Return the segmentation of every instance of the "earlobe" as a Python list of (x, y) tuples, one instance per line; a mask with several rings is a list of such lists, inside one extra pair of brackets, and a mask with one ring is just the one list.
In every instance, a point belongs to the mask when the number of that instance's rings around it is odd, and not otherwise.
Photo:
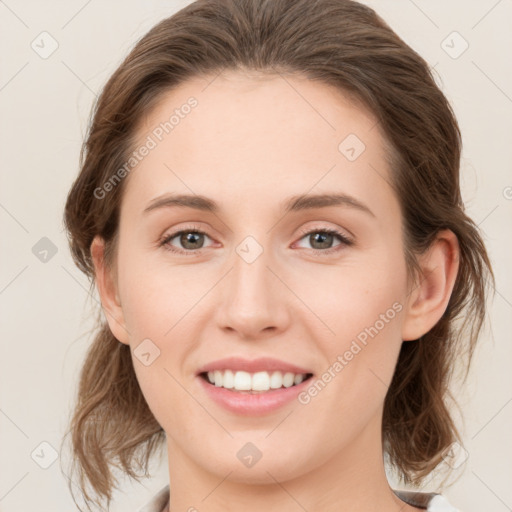
[(122, 343), (129, 344), (128, 332), (126, 328), (123, 313), (116, 283), (111, 271), (106, 265), (104, 257), (105, 247), (104, 241), (98, 234), (91, 244), (90, 248), (95, 270), (95, 279), (105, 316), (113, 335)]
[(421, 271), (417, 281), (409, 293), (402, 329), (402, 340), (406, 341), (418, 339), (432, 329), (441, 318), (446, 310), (451, 296), (458, 272), (460, 249), (456, 235), (450, 230), (443, 230), (438, 235), (431, 247), (423, 254), (418, 257)]

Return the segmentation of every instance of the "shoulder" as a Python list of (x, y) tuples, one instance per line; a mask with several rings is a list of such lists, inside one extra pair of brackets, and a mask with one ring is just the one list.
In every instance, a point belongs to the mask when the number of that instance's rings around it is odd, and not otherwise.
[(402, 500), (408, 504), (423, 509), (427, 510), (427, 512), (461, 512), (451, 505), (446, 498), (439, 494), (433, 493), (423, 493), (412, 491), (402, 491), (394, 490), (395, 494)]
[(167, 504), (169, 499), (169, 485), (166, 485), (153, 496), (146, 504), (139, 508), (137, 512), (163, 512), (163, 511)]

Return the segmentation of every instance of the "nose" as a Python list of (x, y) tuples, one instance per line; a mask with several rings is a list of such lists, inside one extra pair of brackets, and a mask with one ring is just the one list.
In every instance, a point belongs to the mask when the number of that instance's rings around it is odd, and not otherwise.
[(290, 320), (289, 302), (291, 293), (279, 277), (274, 264), (267, 255), (268, 251), (264, 251), (253, 261), (245, 258), (243, 252), (235, 252), (232, 269), (223, 281), (222, 295), (217, 313), (218, 324), (222, 329), (236, 334), (239, 339), (252, 340), (275, 336), (288, 328)]

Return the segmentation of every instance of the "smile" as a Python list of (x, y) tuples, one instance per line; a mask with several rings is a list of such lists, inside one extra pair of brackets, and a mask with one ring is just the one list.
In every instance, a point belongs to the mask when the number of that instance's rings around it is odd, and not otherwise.
[(287, 388), (298, 385), (312, 376), (312, 373), (299, 373), (275, 371), (271, 372), (263, 371), (252, 373), (244, 371), (227, 370), (218, 370), (201, 373), (201, 376), (214, 386), (238, 392), (253, 393), (260, 393), (283, 388)]

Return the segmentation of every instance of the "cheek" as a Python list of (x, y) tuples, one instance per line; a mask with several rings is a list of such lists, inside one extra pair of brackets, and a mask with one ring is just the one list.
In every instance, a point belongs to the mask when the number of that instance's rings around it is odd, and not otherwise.
[[(183, 435), (191, 410), (197, 409), (197, 404), (184, 389), (183, 385), (188, 389), (189, 379), (192, 369), (190, 361), (192, 353), (197, 349), (198, 338), (194, 329), (204, 321), (197, 317), (201, 307), (197, 307), (198, 299), (207, 290), (198, 290), (178, 272), (167, 270), (166, 274), (154, 268), (141, 268), (138, 273), (132, 273), (133, 278), (127, 278), (131, 283), (125, 290), (123, 312), (130, 335), (130, 342), (134, 369), (142, 392), (149, 407), (156, 419), (172, 435)], [(145, 358), (143, 353), (150, 353)]]
[(317, 385), (319, 398), (304, 396), (304, 403), (313, 398), (321, 408), (321, 403), (332, 403), (331, 413), (340, 415), (340, 421), (344, 421), (343, 415), (348, 413), (351, 418), (355, 416), (362, 419), (382, 404), (394, 371), (401, 344), (401, 329), (406, 287), (406, 272), (405, 263), (401, 255), (390, 251), (387, 256), (381, 253), (380, 258), (368, 259), (364, 265), (356, 265), (333, 273), (322, 293), (315, 292), (316, 300), (324, 304), (318, 310), (331, 331), (322, 337), (322, 351), (326, 359), (325, 372), (319, 376), (321, 382)]
[(135, 343), (140, 336), (164, 340), (171, 336), (175, 325), (182, 321), (189, 313), (193, 313), (193, 307), (207, 290), (210, 281), (204, 273), (195, 271), (189, 266), (187, 270), (185, 266), (173, 266), (167, 263), (165, 258), (160, 258), (157, 264), (149, 263), (149, 258), (134, 255), (125, 259), (119, 270), (119, 278), (123, 315), (131, 338)]
[[(316, 307), (319, 314), (331, 330), (332, 339), (337, 341), (337, 348), (342, 348), (351, 340), (358, 338), (362, 343), (369, 336), (368, 329), (376, 336), (375, 328), (385, 338), (389, 335), (392, 339), (400, 329), (400, 311), (402, 310), (406, 288), (406, 274), (405, 263), (399, 254), (391, 252), (365, 256), (364, 260), (327, 270), (322, 281), (323, 285), (319, 286), (318, 274), (311, 277), (309, 302), (312, 307)], [(315, 280), (317, 285), (313, 286)]]

